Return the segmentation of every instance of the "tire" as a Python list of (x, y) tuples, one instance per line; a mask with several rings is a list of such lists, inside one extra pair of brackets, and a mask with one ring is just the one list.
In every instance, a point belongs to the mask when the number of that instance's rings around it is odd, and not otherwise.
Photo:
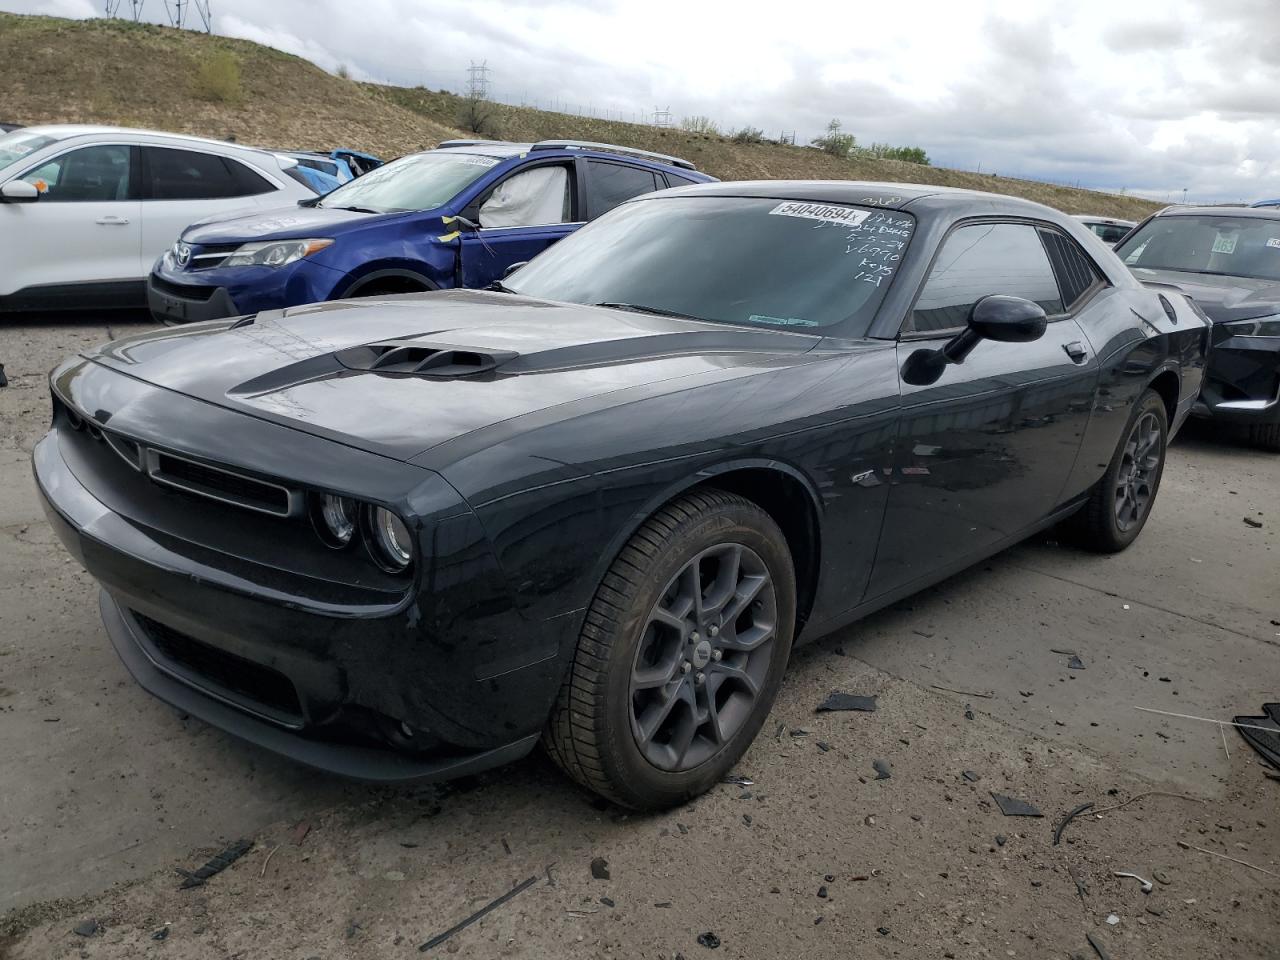
[(784, 535), (770, 516), (749, 500), (721, 490), (706, 489), (687, 494), (661, 508), (632, 537), (608, 570), (586, 613), (578, 644), (542, 738), (544, 747), (556, 764), (578, 783), (620, 805), (636, 809), (664, 809), (687, 801), (721, 780), (754, 740), (773, 704), (789, 658), (795, 622), (796, 594), (794, 568)]
[(1263, 449), (1275, 452), (1280, 452), (1280, 423), (1272, 423), (1270, 424), (1254, 424), (1249, 426), (1249, 439), (1252, 444)]
[[(1168, 447), (1168, 419), (1163, 399), (1153, 390), (1147, 389), (1138, 399), (1105, 474), (1092, 490), (1086, 504), (1068, 521), (1074, 540), (1084, 548), (1103, 553), (1118, 552), (1128, 547), (1138, 536), (1150, 515), (1160, 484)], [(1133, 453), (1145, 447), (1149, 450), (1145, 458), (1146, 466), (1134, 469)]]

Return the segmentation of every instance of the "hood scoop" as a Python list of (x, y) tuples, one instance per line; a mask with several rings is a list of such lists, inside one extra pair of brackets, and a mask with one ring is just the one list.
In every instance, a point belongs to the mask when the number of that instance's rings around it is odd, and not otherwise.
[(490, 372), (519, 356), (516, 352), (479, 349), (461, 349), (453, 346), (435, 345), (417, 340), (391, 340), (343, 349), (333, 355), (344, 368), (371, 372), (404, 374), (437, 379), (447, 379), (473, 376)]

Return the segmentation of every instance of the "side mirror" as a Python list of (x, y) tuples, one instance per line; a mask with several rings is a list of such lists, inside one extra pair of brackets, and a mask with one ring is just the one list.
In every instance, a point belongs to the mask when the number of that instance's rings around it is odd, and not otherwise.
[(22, 180), (11, 180), (0, 187), (0, 202), (13, 203), (30, 203), (37, 202), (40, 198), (40, 191), (32, 184)]
[(1032, 342), (1044, 335), (1047, 325), (1046, 313), (1038, 304), (1022, 298), (1002, 295), (991, 295), (981, 299), (973, 307), (966, 328), (943, 347), (942, 352), (949, 363), (961, 364), (971, 351), (984, 339), (1000, 342)]
[(506, 279), (514, 273), (526, 265), (527, 265), (528, 261), (521, 261), (512, 264), (506, 268), (503, 275), (503, 279)]
[(979, 300), (972, 309), (965, 329), (950, 340), (940, 350), (920, 349), (911, 354), (904, 365), (902, 375), (907, 384), (922, 386), (934, 383), (939, 380), (948, 364), (961, 364), (982, 339), (1000, 342), (1032, 342), (1043, 336), (1047, 327), (1047, 315), (1039, 305), (1023, 298), (1001, 295), (990, 295)]

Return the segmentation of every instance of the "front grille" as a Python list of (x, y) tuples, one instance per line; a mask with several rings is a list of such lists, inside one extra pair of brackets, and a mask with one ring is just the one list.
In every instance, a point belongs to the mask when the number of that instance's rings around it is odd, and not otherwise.
[(157, 482), (198, 495), (208, 497), (260, 512), (282, 517), (292, 514), (293, 498), (289, 489), (283, 486), (207, 465), (156, 450), (149, 450), (148, 455), (148, 474)]
[(211, 286), (175, 284), (153, 273), (150, 278), (150, 282), (155, 289), (170, 296), (201, 302), (207, 302), (212, 298), (218, 288)]
[(248, 701), (248, 706), (264, 707), (282, 716), (286, 721), (297, 724), (302, 721), (302, 711), (295, 687), (289, 679), (279, 672), (196, 639), (135, 611), (131, 611), (158, 654), (181, 674), (189, 674), (189, 681), (197, 685), (204, 679), (218, 689), (213, 692), (230, 694), (232, 698)]
[(214, 268), (223, 265), (226, 261), (241, 245), (237, 243), (220, 245), (212, 244), (199, 247), (197, 252), (193, 253), (187, 269), (193, 271)]

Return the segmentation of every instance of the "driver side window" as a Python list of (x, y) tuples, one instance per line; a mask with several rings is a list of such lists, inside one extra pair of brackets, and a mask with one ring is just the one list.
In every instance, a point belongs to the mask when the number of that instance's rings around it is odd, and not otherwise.
[(948, 236), (938, 254), (930, 274), (903, 329), (907, 333), (943, 332), (964, 328), (975, 303), (988, 295), (999, 294), (1020, 297), (1038, 303), (1049, 316), (1062, 313), (1064, 308), (1052, 268), (1036, 228), (1028, 224), (1010, 223), (979, 223), (958, 228)]
[(21, 179), (35, 186), (42, 193), (42, 202), (88, 202), (121, 201), (132, 199), (131, 148), (123, 145), (95, 145), (77, 149), (44, 164), (40, 167), (23, 175)]
[(501, 182), (479, 207), (479, 225), (484, 228), (539, 226), (572, 222), (572, 199), (568, 167), (561, 165), (544, 165), (517, 173)]

